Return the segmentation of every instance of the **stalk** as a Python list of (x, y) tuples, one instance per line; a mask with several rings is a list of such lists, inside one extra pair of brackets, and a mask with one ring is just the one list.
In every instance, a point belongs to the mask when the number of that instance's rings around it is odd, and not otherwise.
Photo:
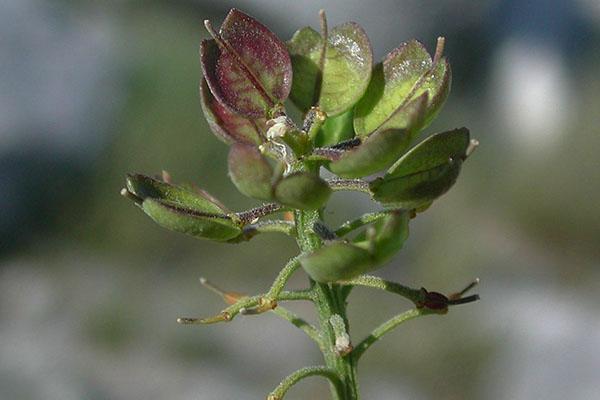
[[(318, 283), (310, 280), (320, 324), (320, 334), (323, 340), (323, 345), (321, 349), (327, 367), (336, 372), (342, 384), (344, 397), (340, 398), (335, 387), (330, 383), (332, 398), (336, 400), (359, 400), (358, 387), (355, 374), (355, 366), (352, 360), (352, 354), (342, 355), (338, 354), (335, 349), (336, 336), (330, 321), (331, 317), (336, 314), (343, 318), (347, 331), (349, 327), (346, 315), (346, 302), (342, 295), (341, 286)], [(306, 211), (296, 210), (295, 215), (297, 234), (297, 242), (303, 252), (311, 252), (321, 247), (321, 241), (313, 231), (313, 226), (320, 218), (321, 210)]]

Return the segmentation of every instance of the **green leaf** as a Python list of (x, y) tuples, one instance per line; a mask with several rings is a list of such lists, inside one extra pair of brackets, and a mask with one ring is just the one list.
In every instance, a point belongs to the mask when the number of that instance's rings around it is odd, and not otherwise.
[(292, 78), (291, 62), (286, 47), (271, 31), (258, 21), (236, 9), (232, 9), (224, 21), (217, 35), (208, 24), (209, 31), (215, 39), (203, 41), (201, 45), (201, 59), (204, 75), (211, 91), (215, 98), (237, 113), (252, 117), (266, 117), (275, 105), (284, 101), (290, 93)]
[(409, 209), (423, 207), (445, 193), (455, 182), (459, 174), (462, 163), (467, 156), (467, 150), (470, 144), (469, 131), (465, 128), (458, 129), (433, 135), (416, 146), (407, 153), (382, 177), (371, 182), (370, 187), (375, 200), (386, 203), (393, 203), (397, 206)]
[(343, 141), (351, 139), (354, 137), (353, 119), (353, 113), (352, 109), (342, 114), (334, 117), (328, 117), (316, 136), (315, 141), (315, 146), (321, 147), (334, 145)]
[(221, 140), (227, 144), (238, 142), (257, 145), (260, 145), (263, 141), (262, 133), (266, 132), (266, 122), (264, 118), (252, 119), (243, 116), (230, 111), (213, 96), (209, 89), (204, 77), (200, 85), (201, 103), (205, 117), (213, 133)]
[(319, 70), (323, 41), (321, 34), (308, 27), (298, 30), (287, 44), (291, 56), (294, 78), (292, 85), (291, 99), (301, 110), (306, 111), (317, 102), (321, 110), (332, 116), (338, 115), (349, 109), (361, 98), (367, 87), (371, 75), (372, 63), (372, 49), (367, 35), (359, 25), (353, 22), (349, 22), (333, 28), (328, 36), (323, 71)]
[(331, 190), (325, 181), (313, 174), (302, 172), (298, 172), (289, 175), (281, 179), (276, 185), (274, 191), (275, 199), (282, 204), (292, 207), (305, 210), (312, 209), (318, 209), (326, 203), (331, 194)]
[(204, 238), (219, 241), (226, 241), (234, 238), (238, 236), (242, 233), (242, 229), (228, 216), (222, 214), (218, 215), (199, 212), (191, 209), (185, 208), (171, 202), (158, 200), (146, 197), (141, 206), (144, 212), (154, 220), (158, 224), (168, 229), (200, 238)]
[(403, 108), (410, 102), (426, 93), (428, 94), (428, 102), (422, 129), (431, 121), (442, 105), (448, 95), (450, 84), (450, 66), (444, 58), (434, 63), (422, 44), (414, 40), (403, 44), (389, 54), (382, 63), (374, 67), (373, 76), (365, 94), (355, 108), (354, 126), (357, 136), (365, 136), (370, 134), (392, 119), (394, 127), (402, 128), (402, 121), (408, 121), (403, 116)]
[(253, 198), (267, 201), (272, 199), (272, 182), (274, 174), (274, 170), (267, 160), (255, 146), (239, 143), (232, 145), (229, 153), (228, 160), (229, 176), (236, 187), (242, 194)]
[(217, 214), (227, 214), (230, 212), (216, 200), (206, 193), (198, 189), (193, 191), (181, 186), (174, 185), (140, 174), (128, 174), (126, 180), (126, 184), (128, 192), (143, 201), (147, 199), (152, 199), (166, 201), (171, 204), (197, 212)]
[(325, 245), (311, 254), (300, 257), (301, 266), (314, 281), (325, 283), (351, 279), (370, 270), (373, 265), (373, 259), (369, 251), (352, 244), (341, 241), (336, 241)]

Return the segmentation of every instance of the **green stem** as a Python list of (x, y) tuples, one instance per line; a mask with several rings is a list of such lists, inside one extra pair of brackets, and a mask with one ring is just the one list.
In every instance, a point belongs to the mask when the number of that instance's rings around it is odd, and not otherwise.
[(289, 389), (296, 383), (305, 378), (312, 376), (322, 376), (328, 379), (337, 394), (338, 398), (343, 398), (343, 385), (335, 371), (323, 366), (318, 366), (314, 367), (305, 367), (289, 375), (268, 395), (267, 400), (281, 400)]
[(282, 318), (288, 321), (301, 330), (321, 347), (322, 347), (322, 342), (320, 338), (318, 330), (312, 325), (292, 312), (281, 306), (277, 306), (272, 312)]
[(352, 354), (355, 364), (367, 349), (384, 335), (402, 323), (422, 315), (426, 315), (432, 313), (424, 309), (419, 309), (415, 308), (397, 315), (385, 322), (373, 330), (369, 336), (368, 336), (356, 346), (352, 352)]
[[(331, 391), (334, 400), (358, 400), (359, 396), (354, 367), (351, 355), (341, 355), (336, 352), (335, 348), (336, 334), (330, 322), (332, 316), (338, 315), (345, 321), (347, 328), (346, 304), (341, 295), (341, 288), (337, 285), (331, 285), (310, 281), (314, 294), (313, 300), (317, 309), (320, 326), (320, 336), (323, 344), (322, 349), (324, 359), (327, 367), (336, 373), (342, 384), (343, 388), (342, 393), (332, 384)], [(320, 239), (313, 230), (314, 223), (320, 220), (320, 211), (301, 211), (297, 210), (295, 214), (295, 218), (298, 236), (297, 241), (304, 254), (319, 248), (322, 244)]]

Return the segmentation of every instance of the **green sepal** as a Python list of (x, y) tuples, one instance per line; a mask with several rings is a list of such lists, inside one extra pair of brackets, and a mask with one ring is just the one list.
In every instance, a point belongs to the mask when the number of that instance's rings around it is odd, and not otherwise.
[(228, 163), (229, 175), (236, 188), (243, 194), (249, 197), (261, 200), (269, 201), (273, 198), (272, 183), (274, 172), (273, 168), (257, 147), (241, 143), (236, 143), (231, 146), (228, 158)]
[(274, 189), (274, 194), (275, 200), (284, 205), (299, 209), (307, 210), (312, 209), (317, 209), (321, 207), (326, 203), (330, 196), (332, 191), (324, 180), (313, 174), (302, 172), (296, 172), (285, 177), (278, 181)]
[(218, 241), (228, 241), (238, 236), (242, 233), (242, 229), (229, 215), (204, 213), (194, 210), (182, 207), (171, 202), (159, 200), (151, 198), (146, 198), (141, 205), (142, 210), (162, 227), (178, 232), (183, 233), (199, 238), (203, 238)]
[(421, 208), (427, 205), (450, 189), (458, 177), (462, 163), (467, 158), (467, 150), (471, 142), (468, 129), (462, 128), (440, 133), (433, 135), (416, 146), (407, 153), (395, 164), (389, 170), (383, 177), (376, 179), (369, 184), (375, 200), (386, 203), (392, 203), (396, 206), (408, 209)]

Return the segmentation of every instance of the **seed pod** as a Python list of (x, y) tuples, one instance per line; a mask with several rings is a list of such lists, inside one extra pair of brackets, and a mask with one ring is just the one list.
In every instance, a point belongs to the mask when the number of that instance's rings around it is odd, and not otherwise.
[(424, 118), (419, 129), (424, 128), (434, 117), (440, 109), (449, 93), (451, 74), (449, 64), (442, 56), (444, 40), (440, 37), (436, 51), (436, 57), (432, 59), (423, 45), (415, 40), (404, 43), (387, 55), (383, 62), (374, 68), (373, 76), (364, 96), (354, 109), (354, 125), (357, 136), (367, 136), (381, 128), (383, 124), (388, 123), (392, 118), (401, 122), (405, 117), (402, 108), (407, 104), (424, 94), (428, 95)]
[(253, 119), (235, 113), (231, 111), (214, 97), (210, 91), (204, 77), (200, 85), (201, 104), (206, 119), (212, 131), (218, 139), (228, 144), (239, 142), (248, 144), (259, 145), (263, 142), (263, 135), (266, 130), (266, 122), (264, 118)]
[(343, 280), (348, 280), (377, 268), (389, 260), (402, 246), (408, 235), (408, 223), (409, 217), (406, 211), (398, 210), (391, 213), (373, 226), (369, 228), (365, 236), (359, 236), (359, 241), (352, 243), (340, 240), (326, 242), (323, 247), (308, 255), (301, 258), (300, 263), (311, 278), (319, 282), (333, 282)]
[(174, 205), (174, 204), (164, 201), (148, 198), (143, 201), (141, 206), (145, 213), (151, 217), (156, 223), (168, 229), (200, 238), (204, 238), (219, 241), (227, 241), (236, 237), (242, 233), (242, 229), (228, 215), (204, 213)]
[(219, 241), (226, 241), (238, 236), (242, 233), (241, 225), (232, 218), (232, 213), (216, 200), (206, 193), (199, 190), (193, 191), (181, 186), (177, 186), (138, 174), (131, 174), (126, 179), (127, 195), (135, 200), (145, 213), (160, 225), (168, 229), (198, 237)]
[(415, 147), (401, 158), (384, 176), (371, 182), (370, 187), (375, 200), (386, 203), (392, 203), (396, 206), (408, 209), (421, 208), (445, 193), (455, 182), (459, 174), (462, 163), (467, 156), (467, 150), (472, 143), (469, 139), (469, 131), (465, 128), (458, 129), (437, 134), (430, 137)]
[(426, 93), (401, 109), (403, 115), (401, 124), (397, 124), (395, 119), (385, 123), (376, 131), (368, 136), (361, 138), (361, 144), (343, 153), (339, 159), (330, 162), (327, 167), (334, 173), (344, 178), (355, 178), (367, 176), (383, 170), (393, 164), (408, 148), (412, 140), (418, 131), (418, 127), (422, 125), (427, 97)]
[(202, 41), (200, 53), (203, 72), (211, 92), (219, 101), (234, 112), (253, 118), (265, 117), (278, 104), (286, 99), (291, 89), (292, 73), (291, 61), (285, 45), (267, 28), (255, 19), (236, 9), (232, 9), (225, 18), (218, 34), (207, 24), (213, 39)]
[(253, 198), (267, 201), (272, 199), (272, 182), (274, 174), (274, 170), (267, 160), (255, 146), (239, 143), (232, 145), (229, 153), (228, 160), (229, 176), (236, 187), (242, 194)]
[(284, 205), (300, 209), (318, 209), (326, 203), (331, 194), (331, 190), (325, 181), (313, 174), (302, 172), (297, 172), (289, 175), (281, 179), (276, 185), (274, 189), (274, 196), (277, 201)]
[(324, 39), (321, 34), (309, 27), (303, 28), (296, 32), (288, 44), (288, 49), (291, 56), (294, 77), (290, 98), (302, 111), (306, 111), (312, 106), (318, 103), (321, 110), (332, 116), (338, 115), (350, 109), (361, 98), (367, 87), (370, 79), (372, 67), (372, 49), (367, 35), (359, 25), (353, 22), (348, 22), (332, 28), (327, 37), (327, 44), (322, 65), (320, 65)]
[(325, 245), (321, 248), (310, 254), (302, 257), (300, 261), (303, 268), (313, 280), (324, 283), (350, 279), (366, 272), (372, 268), (374, 261), (369, 251), (356, 245), (341, 241), (337, 241)]

